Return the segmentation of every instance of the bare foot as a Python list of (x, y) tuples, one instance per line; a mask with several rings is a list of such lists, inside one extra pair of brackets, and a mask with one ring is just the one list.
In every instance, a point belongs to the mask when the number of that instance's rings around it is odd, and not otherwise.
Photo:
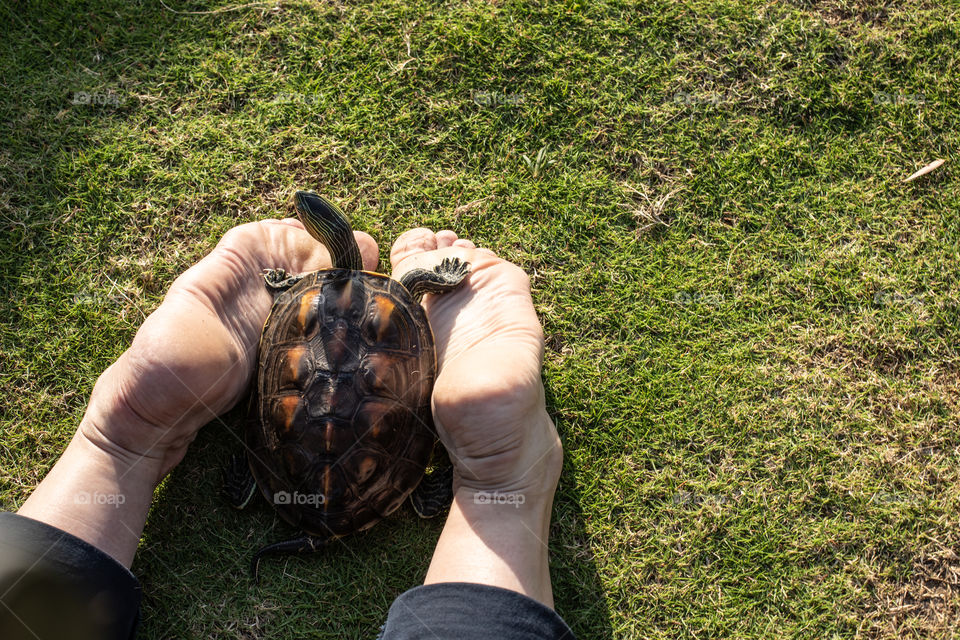
[(424, 583), (471, 582), (514, 590), (552, 607), (547, 543), (552, 502), (562, 463), (562, 448), (554, 426), (546, 412), (541, 375), (543, 347), (542, 331), (531, 301), (529, 279), (520, 268), (446, 230), (435, 233), (427, 229), (416, 229), (402, 235), (393, 246), (391, 259), (396, 277), (415, 267), (430, 267), (453, 255), (472, 264), (466, 284), (454, 292), (427, 297), (425, 305), (438, 345), (439, 373), (433, 393), (433, 413), (439, 433), (453, 460), (455, 496)]

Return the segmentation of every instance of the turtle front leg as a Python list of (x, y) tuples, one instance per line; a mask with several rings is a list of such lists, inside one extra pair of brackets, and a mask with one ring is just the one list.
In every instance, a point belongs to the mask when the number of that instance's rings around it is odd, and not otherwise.
[(293, 286), (303, 278), (305, 274), (293, 275), (288, 275), (284, 269), (263, 269), (263, 276), (267, 286), (272, 292), (277, 293), (283, 292)]
[(441, 263), (432, 270), (419, 268), (409, 271), (401, 278), (400, 283), (419, 301), (425, 293), (443, 293), (451, 291), (461, 285), (469, 272), (469, 263), (461, 261), (458, 257), (443, 259)]
[(253, 557), (251, 563), (251, 570), (255, 583), (259, 585), (259, 576), (258, 571), (261, 558), (266, 555), (283, 554), (304, 554), (318, 552), (328, 544), (332, 538), (323, 538), (306, 535), (303, 536), (279, 542), (265, 546), (256, 552)]

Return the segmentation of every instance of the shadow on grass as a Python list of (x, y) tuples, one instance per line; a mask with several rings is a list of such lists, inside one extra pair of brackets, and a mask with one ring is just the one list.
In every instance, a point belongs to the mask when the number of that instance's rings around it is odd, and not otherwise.
[(373, 638), (385, 618), (391, 602), (405, 590), (421, 584), (443, 520), (424, 522), (414, 515), (407, 505), (368, 532), (338, 540), (314, 555), (266, 557), (260, 565), (261, 585), (254, 584), (250, 571), (251, 556), (261, 546), (298, 534), (280, 519), (258, 493), (245, 511), (234, 510), (221, 495), (222, 467), (232, 454), (242, 449), (238, 438), (245, 411), (237, 410), (204, 428), (183, 463), (166, 479), (154, 502), (133, 572), (143, 580), (145, 592), (143, 638), (187, 637), (298, 638), (302, 637)]
[[(565, 456), (564, 468), (554, 503), (550, 544), (551, 577), (553, 584), (556, 611), (563, 617), (579, 639), (605, 640), (613, 637), (609, 609), (599, 573), (596, 556), (590, 548), (582, 508), (582, 494), (572, 476), (570, 467)], [(565, 435), (563, 424), (557, 416), (555, 395), (548, 380), (545, 387), (547, 407), (560, 432), (561, 440)]]
[[(220, 493), (223, 464), (241, 447), (238, 437), (246, 410), (238, 409), (203, 429), (186, 457), (158, 490), (133, 569), (144, 585), (142, 638), (193, 637), (284, 638), (289, 637), (374, 638), (395, 596), (421, 583), (444, 521), (442, 517), (426, 523), (415, 516), (407, 505), (369, 531), (340, 541), (317, 554), (266, 558), (261, 566), (261, 586), (254, 585), (249, 569), (251, 554), (261, 546), (295, 534), (258, 495), (244, 512), (233, 510)], [(608, 609), (595, 558), (589, 548), (576, 486), (566, 473), (555, 501), (550, 544), (551, 569), (556, 609), (579, 637), (602, 640), (613, 637)], [(547, 390), (548, 407), (553, 403), (553, 395)]]

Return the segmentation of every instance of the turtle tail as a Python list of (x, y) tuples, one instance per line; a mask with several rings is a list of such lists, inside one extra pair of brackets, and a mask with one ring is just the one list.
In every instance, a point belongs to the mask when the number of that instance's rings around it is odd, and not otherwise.
[(323, 538), (305, 535), (304, 536), (279, 542), (265, 546), (256, 552), (251, 561), (251, 571), (255, 584), (259, 584), (259, 565), (263, 556), (277, 554), (302, 554), (313, 553), (319, 551), (327, 545), (332, 538)]

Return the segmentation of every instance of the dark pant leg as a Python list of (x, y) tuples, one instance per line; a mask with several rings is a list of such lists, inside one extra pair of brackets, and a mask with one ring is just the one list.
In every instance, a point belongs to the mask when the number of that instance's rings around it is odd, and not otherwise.
[(417, 587), (402, 594), (392, 605), (380, 636), (381, 640), (574, 640), (573, 633), (559, 615), (547, 606), (516, 592), (491, 586), (469, 583), (442, 583)]
[(84, 541), (58, 529), (34, 520), (11, 513), (0, 512), (0, 637), (4, 640), (128, 640), (134, 637), (138, 620), (140, 597), (140, 584), (129, 571), (108, 555)]

